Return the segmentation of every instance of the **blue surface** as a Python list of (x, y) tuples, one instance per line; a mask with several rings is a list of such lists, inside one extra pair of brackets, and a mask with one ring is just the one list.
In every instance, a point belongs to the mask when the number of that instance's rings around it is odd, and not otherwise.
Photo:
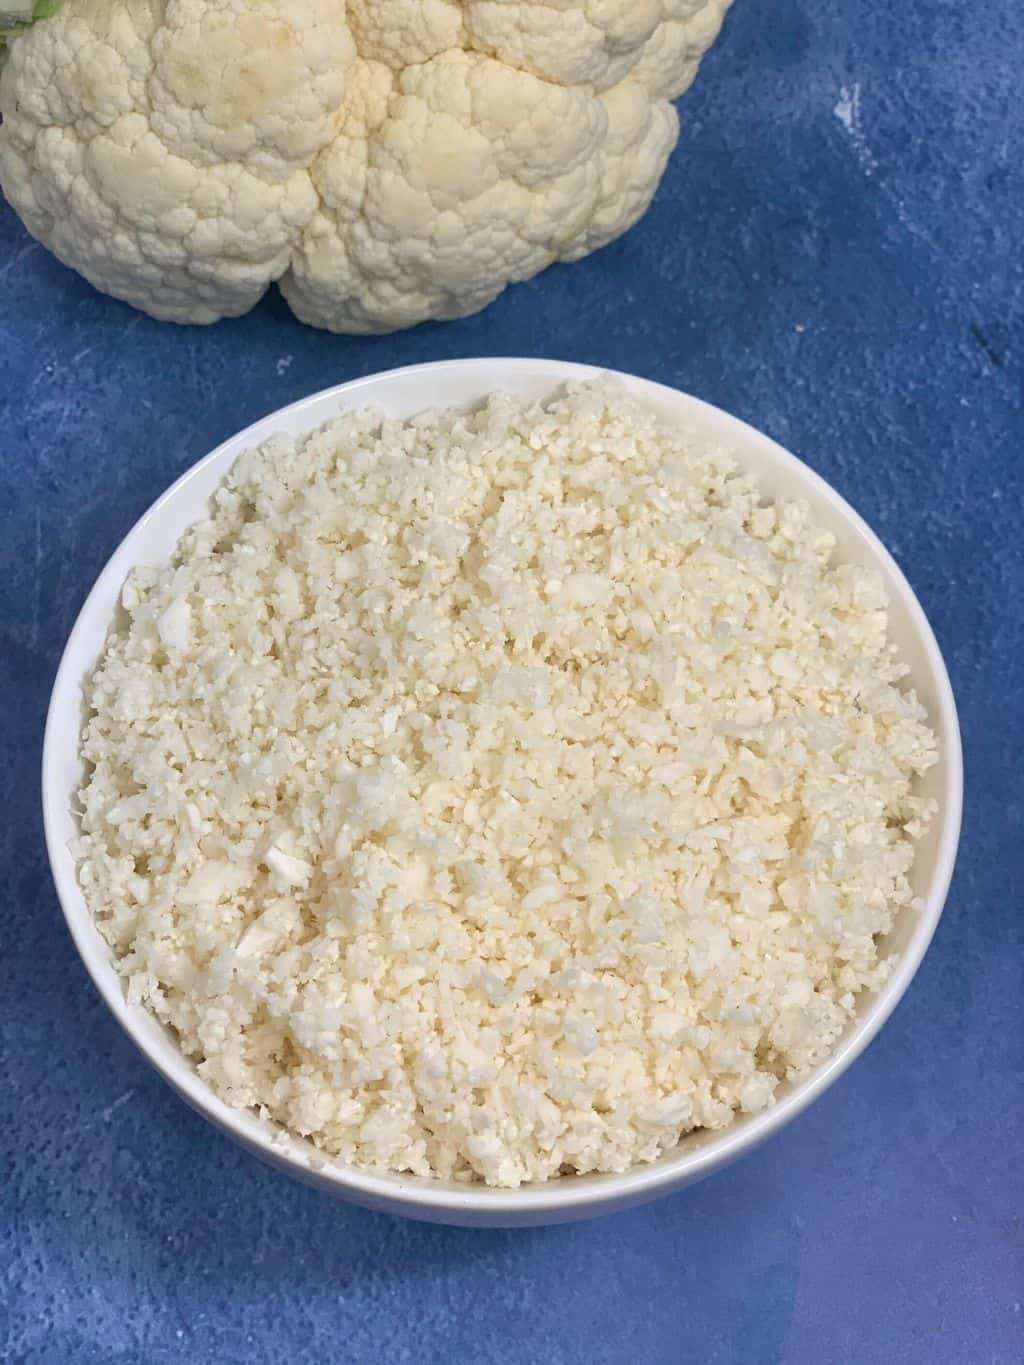
[[(600, 255), (511, 291), (481, 317), (380, 340), (341, 340), (302, 329), (272, 297), (247, 319), (203, 331), (161, 327), (94, 293), (27, 240), (9, 211), (0, 208), (0, 841), (0, 1027), (0, 1358), (21, 1363), (310, 1361), (570, 1365), (842, 1362), (1017, 1365), (1024, 1357), (1022, 894), (1024, 301), (1020, 216), (1024, 198), (1023, 8), (1018, 0), (740, 0), (684, 111), (684, 139), (652, 212), (638, 230)], [(879, 1040), (832, 1092), (764, 1150), (692, 1191), (599, 1223), (523, 1233), (434, 1229), (343, 1208), (260, 1167), (186, 1110), (132, 1051), (88, 984), (60, 918), (43, 857), (36, 776), (46, 697), (61, 647), (89, 584), (126, 529), (165, 485), (221, 439), (272, 408), (341, 379), (423, 359), (499, 352), (552, 354), (634, 370), (714, 400), (776, 436), (834, 482), (885, 538), (920, 595), (948, 657), (963, 723), (969, 789), (961, 860), (939, 935), (912, 989)]]

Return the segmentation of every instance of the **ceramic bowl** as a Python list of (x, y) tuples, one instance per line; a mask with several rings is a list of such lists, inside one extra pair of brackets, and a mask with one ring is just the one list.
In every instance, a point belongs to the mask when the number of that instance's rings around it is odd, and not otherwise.
[(542, 1224), (608, 1213), (681, 1188), (719, 1169), (776, 1133), (835, 1082), (878, 1033), (914, 977), (939, 920), (953, 869), (960, 824), (963, 771), (957, 716), (946, 668), (924, 613), (897, 564), (865, 523), (827, 483), (770, 439), (728, 414), (673, 389), (627, 375), (618, 376), (629, 390), (664, 416), (700, 429), (731, 450), (756, 477), (766, 494), (805, 498), (819, 523), (837, 535), (839, 557), (880, 569), (891, 598), (890, 630), (938, 736), (941, 759), (920, 785), (920, 792), (938, 798), (939, 814), (917, 851), (912, 881), (924, 908), (901, 916), (885, 947), (896, 955), (896, 966), (879, 994), (863, 997), (857, 1016), (828, 1061), (801, 1080), (781, 1086), (774, 1106), (754, 1116), (740, 1116), (726, 1131), (692, 1133), (659, 1161), (622, 1174), (567, 1177), (512, 1191), (365, 1172), (330, 1159), (255, 1114), (230, 1108), (209, 1089), (151, 1013), (127, 1003), (108, 948), (92, 921), (78, 885), (69, 846), (75, 833), (73, 796), (82, 776), (79, 752), (83, 682), (101, 651), (126, 575), (133, 566), (167, 560), (184, 530), (201, 517), (210, 496), (239, 454), (276, 433), (304, 434), (352, 407), (374, 406), (400, 418), (428, 407), (472, 403), (497, 388), (525, 398), (540, 398), (564, 381), (596, 374), (590, 367), (532, 359), (474, 359), (417, 366), (365, 378), (324, 391), (270, 415), (220, 446), (178, 480), (130, 531), (97, 580), (70, 636), (53, 689), (45, 736), (42, 780), (46, 839), (56, 887), (73, 940), (98, 990), (130, 1038), (179, 1095), (224, 1133), (267, 1162), (337, 1197), (387, 1212), (440, 1222), (488, 1226)]

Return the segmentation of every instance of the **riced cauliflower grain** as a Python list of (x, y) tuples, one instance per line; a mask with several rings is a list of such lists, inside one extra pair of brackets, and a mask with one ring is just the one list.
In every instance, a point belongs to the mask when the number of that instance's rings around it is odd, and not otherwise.
[(83, 891), (135, 999), (168, 1024), (205, 1079), (229, 1104), (254, 1108), (348, 1163), (509, 1187), (570, 1172), (619, 1171), (657, 1158), (694, 1127), (715, 1129), (771, 1103), (776, 1085), (824, 1061), (850, 1020), (860, 991), (877, 989), (888, 971), (876, 941), (910, 905), (913, 846), (935, 805), (914, 794), (914, 779), (935, 760), (935, 741), (886, 635), (886, 596), (874, 573), (832, 562), (833, 542), (799, 502), (766, 500), (730, 454), (660, 422), (608, 381), (570, 387), (534, 406), (496, 394), (477, 410), (434, 411), (404, 422), (355, 411), (299, 441), (280, 437), (242, 456), (168, 567), (136, 569), (123, 589), (124, 612), (87, 687), (79, 862)]

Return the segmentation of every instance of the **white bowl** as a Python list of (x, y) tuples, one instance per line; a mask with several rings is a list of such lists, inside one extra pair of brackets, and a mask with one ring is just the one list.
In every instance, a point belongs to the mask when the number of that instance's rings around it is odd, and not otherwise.
[(498, 388), (529, 399), (542, 397), (560, 382), (598, 373), (588, 366), (532, 359), (479, 359), (422, 365), (361, 379), (312, 396), (262, 420), (219, 447), (180, 478), (135, 525), (107, 565), (85, 603), (64, 652), (50, 703), (44, 744), (42, 783), (46, 839), (55, 884), (71, 934), (91, 977), (117, 1020), (151, 1063), (189, 1104), (255, 1155), (332, 1195), (380, 1210), (438, 1222), (488, 1226), (543, 1224), (615, 1211), (692, 1183), (749, 1151), (792, 1119), (834, 1082), (875, 1036), (909, 985), (933, 936), (947, 894), (958, 842), (962, 796), (962, 759), (957, 715), (947, 672), (928, 622), (904, 576), (878, 539), (833, 488), (773, 441), (731, 416), (680, 392), (635, 377), (619, 376), (629, 390), (668, 418), (696, 425), (735, 452), (769, 494), (803, 497), (820, 524), (836, 533), (841, 558), (878, 567), (891, 597), (890, 630), (939, 739), (940, 760), (920, 787), (939, 801), (939, 816), (918, 848), (912, 883), (925, 908), (901, 917), (887, 944), (897, 955), (897, 964), (881, 992), (863, 1000), (857, 1017), (829, 1060), (799, 1083), (782, 1086), (775, 1106), (755, 1116), (740, 1117), (723, 1133), (692, 1133), (660, 1161), (617, 1175), (567, 1176), (545, 1184), (504, 1191), (410, 1177), (371, 1174), (328, 1159), (308, 1144), (250, 1113), (230, 1108), (201, 1080), (170, 1036), (145, 1009), (127, 1003), (108, 948), (94, 925), (78, 885), (69, 845), (75, 833), (72, 799), (82, 775), (79, 753), (83, 681), (99, 656), (126, 575), (135, 564), (165, 561), (184, 530), (202, 516), (207, 500), (240, 453), (276, 433), (304, 434), (347, 409), (372, 405), (401, 418), (428, 407), (470, 403)]

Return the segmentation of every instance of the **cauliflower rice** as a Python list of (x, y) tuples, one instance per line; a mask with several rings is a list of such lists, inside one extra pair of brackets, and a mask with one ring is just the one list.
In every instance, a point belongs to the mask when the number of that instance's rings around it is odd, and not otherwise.
[(168, 1024), (207, 1082), (231, 1105), (250, 1107), (356, 1166), (509, 1186), (570, 1172), (617, 1171), (656, 1159), (693, 1128), (718, 1129), (771, 1103), (777, 1085), (824, 1061), (851, 1019), (859, 992), (876, 990), (889, 970), (876, 941), (913, 902), (906, 874), (934, 804), (913, 795), (914, 778), (935, 761), (935, 739), (886, 637), (886, 599), (875, 573), (832, 562), (833, 542), (798, 501), (766, 501), (728, 453), (663, 424), (609, 382), (567, 387), (536, 406), (496, 394), (476, 411), (439, 410), (402, 422), (358, 410), (299, 440), (277, 438), (241, 457), (169, 566), (134, 570), (87, 697), (78, 874), (89, 906), (116, 956), (130, 996)]

